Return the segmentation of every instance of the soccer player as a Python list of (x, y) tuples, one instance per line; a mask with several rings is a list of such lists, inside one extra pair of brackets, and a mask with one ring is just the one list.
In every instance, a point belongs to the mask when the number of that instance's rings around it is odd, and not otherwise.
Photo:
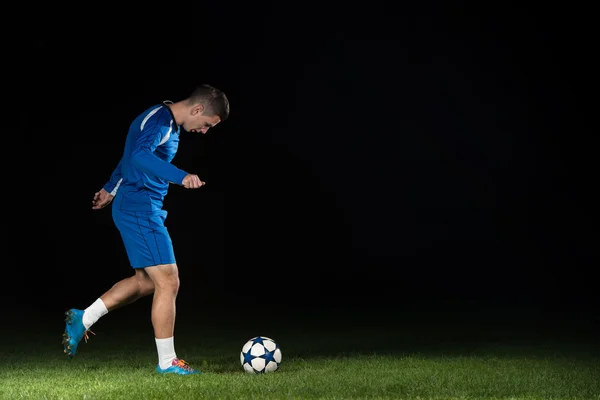
[(128, 132), (122, 158), (108, 181), (93, 197), (92, 206), (94, 210), (102, 209), (112, 202), (112, 214), (113, 220), (121, 235), (134, 275), (118, 282), (85, 309), (71, 309), (66, 312), (66, 327), (63, 336), (64, 353), (70, 357), (75, 356), (80, 342), (83, 338), (87, 341), (91, 326), (110, 311), (130, 303), (142, 297), (153, 294), (151, 317), (158, 356), (156, 372), (186, 375), (200, 373), (185, 361), (177, 357), (174, 345), (174, 332), (176, 309), (176, 298), (179, 287), (178, 269), (170, 236), (164, 224), (168, 212), (162, 208), (169, 184), (178, 184), (187, 189), (197, 189), (205, 184), (198, 176), (179, 169), (171, 163), (178, 149), (179, 137), (182, 129), (188, 132), (205, 134), (208, 130), (229, 117), (229, 100), (222, 91), (209, 85), (200, 85), (186, 98), (177, 102), (165, 101), (148, 108), (132, 121)]

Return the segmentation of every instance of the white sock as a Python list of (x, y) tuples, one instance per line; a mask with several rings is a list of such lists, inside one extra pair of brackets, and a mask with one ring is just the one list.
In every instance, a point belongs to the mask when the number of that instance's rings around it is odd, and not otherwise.
[(176, 353), (174, 347), (174, 337), (161, 339), (155, 338), (157, 348), (158, 356), (158, 362), (161, 369), (165, 369), (171, 366), (173, 359), (177, 358)]
[(95, 302), (85, 309), (82, 319), (83, 324), (86, 329), (88, 329), (95, 323), (103, 316), (108, 313), (108, 311), (103, 301), (99, 297)]

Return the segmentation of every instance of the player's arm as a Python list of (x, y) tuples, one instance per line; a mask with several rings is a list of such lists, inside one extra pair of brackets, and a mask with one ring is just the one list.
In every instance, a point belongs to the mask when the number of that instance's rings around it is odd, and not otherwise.
[(111, 175), (109, 180), (102, 189), (95, 193), (92, 201), (93, 209), (101, 209), (108, 205), (112, 200), (116, 194), (119, 187), (122, 181), (122, 160), (121, 160)]
[(118, 189), (122, 181), (122, 159), (113, 172), (108, 182), (104, 185), (103, 189), (113, 196), (115, 196)]
[(156, 122), (158, 115), (154, 115), (146, 123), (141, 133), (135, 142), (131, 157), (131, 163), (142, 172), (179, 185), (183, 185), (183, 180), (189, 174), (178, 168), (172, 164), (157, 157), (154, 152), (164, 137), (168, 132), (168, 128)]

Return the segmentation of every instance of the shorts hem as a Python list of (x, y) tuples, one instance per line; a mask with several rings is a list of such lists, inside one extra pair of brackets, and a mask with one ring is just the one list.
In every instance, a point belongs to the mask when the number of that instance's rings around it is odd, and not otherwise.
[(140, 265), (132, 265), (130, 266), (134, 269), (141, 269), (154, 266), (170, 264), (176, 264), (176, 261), (174, 260), (166, 260), (165, 262), (157, 263), (154, 262)]

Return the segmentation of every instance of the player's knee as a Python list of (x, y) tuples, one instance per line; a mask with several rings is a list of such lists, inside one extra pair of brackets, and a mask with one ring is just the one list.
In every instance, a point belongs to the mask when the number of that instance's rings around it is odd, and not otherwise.
[(179, 277), (177, 276), (168, 276), (164, 281), (160, 282), (160, 288), (163, 290), (169, 291), (175, 293), (177, 293), (179, 289), (180, 284)]
[(163, 290), (170, 291), (176, 293), (178, 292), (180, 283), (176, 264), (164, 264), (146, 268), (146, 270), (152, 281), (154, 285), (155, 290)]

